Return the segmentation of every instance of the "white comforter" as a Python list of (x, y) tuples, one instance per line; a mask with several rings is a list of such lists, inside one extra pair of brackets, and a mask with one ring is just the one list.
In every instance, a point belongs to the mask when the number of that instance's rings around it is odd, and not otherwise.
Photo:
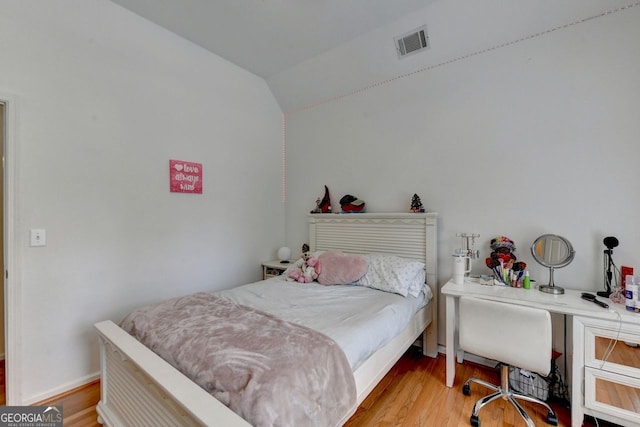
[(425, 286), (426, 296), (423, 292), (419, 298), (408, 297), (359, 286), (322, 286), (315, 282), (305, 284), (287, 281), (282, 276), (214, 293), (236, 303), (256, 308), (291, 322), (306, 326), (323, 333), (337, 342), (344, 352), (353, 370), (357, 368), (373, 353), (392, 339), (404, 329), (413, 315), (431, 299), (430, 289)]

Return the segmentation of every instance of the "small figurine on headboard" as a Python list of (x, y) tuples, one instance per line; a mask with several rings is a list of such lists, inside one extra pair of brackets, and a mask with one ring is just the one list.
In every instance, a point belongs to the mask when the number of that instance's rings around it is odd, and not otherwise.
[(364, 213), (366, 210), (366, 205), (365, 201), (358, 198), (352, 195), (347, 194), (340, 199), (340, 203), (341, 207), (343, 213)]
[(325, 193), (323, 199), (317, 198), (316, 203), (316, 207), (309, 213), (331, 213), (332, 210), (328, 187), (325, 184)]
[(410, 210), (411, 213), (421, 213), (425, 212), (425, 210), (422, 204), (420, 197), (416, 194), (414, 194), (412, 198)]

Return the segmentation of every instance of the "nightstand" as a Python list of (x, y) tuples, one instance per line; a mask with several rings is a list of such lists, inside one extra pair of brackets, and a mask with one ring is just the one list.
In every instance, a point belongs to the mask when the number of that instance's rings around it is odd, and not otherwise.
[(288, 263), (281, 263), (280, 260), (275, 260), (271, 261), (262, 263), (263, 271), (263, 280), (281, 275), (293, 262), (292, 260)]

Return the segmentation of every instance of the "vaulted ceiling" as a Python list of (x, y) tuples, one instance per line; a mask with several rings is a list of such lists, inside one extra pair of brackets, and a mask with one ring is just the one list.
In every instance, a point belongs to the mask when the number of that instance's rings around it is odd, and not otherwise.
[(116, 3), (157, 24), (205, 48), (247, 70), (266, 79), (326, 51), (330, 50), (360, 35), (387, 24), (411, 12), (424, 7), (433, 0), (111, 0)]
[[(527, 0), (508, 2), (501, 0), (307, 0), (110, 0), (115, 3), (183, 37), (250, 72), (264, 79), (283, 111), (289, 113), (377, 85), (381, 82), (396, 81), (398, 76), (413, 75), (418, 70), (427, 70), (508, 46), (520, 46), (522, 42), (557, 31), (571, 31), (574, 25), (593, 22), (595, 18), (607, 17), (617, 8), (624, 9), (633, 0)], [(392, 39), (414, 30), (426, 24), (430, 47), (419, 54), (398, 58)]]

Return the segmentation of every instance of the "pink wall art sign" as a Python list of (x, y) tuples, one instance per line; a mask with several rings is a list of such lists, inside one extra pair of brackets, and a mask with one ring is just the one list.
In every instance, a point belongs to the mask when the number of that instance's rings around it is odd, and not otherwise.
[(198, 163), (175, 160), (170, 160), (170, 192), (189, 193), (193, 193), (202, 194), (202, 164)]

